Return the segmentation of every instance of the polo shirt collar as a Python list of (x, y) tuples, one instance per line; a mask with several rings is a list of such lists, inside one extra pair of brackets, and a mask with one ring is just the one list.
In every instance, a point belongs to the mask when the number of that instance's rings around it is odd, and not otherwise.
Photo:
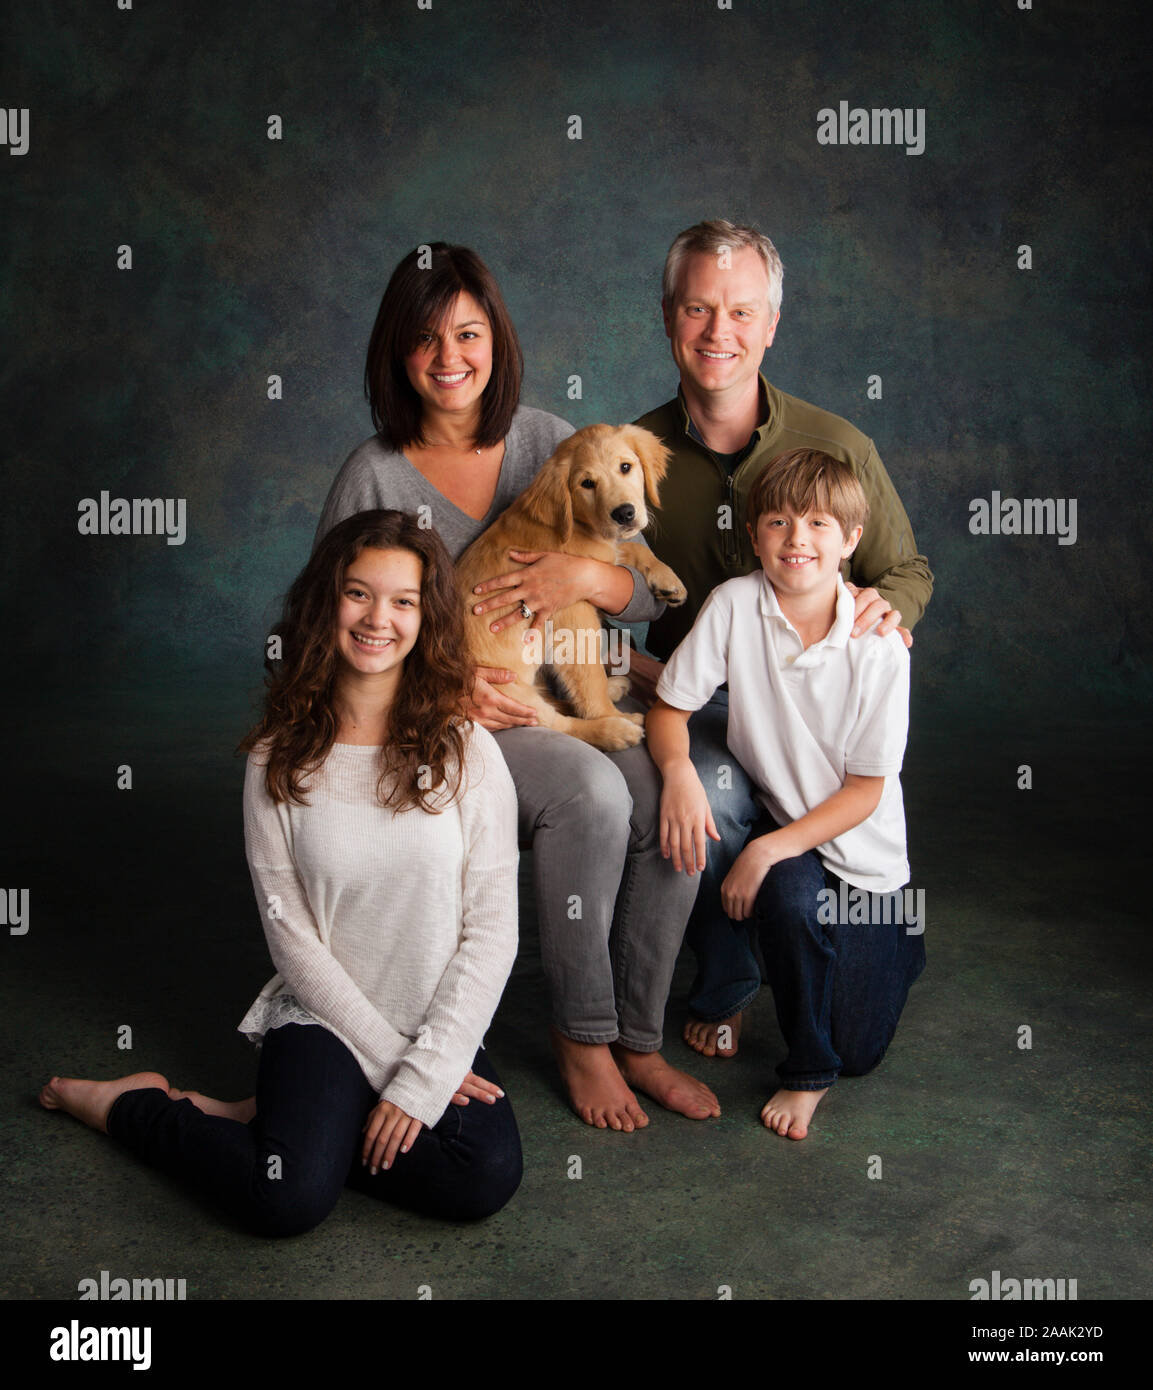
[[(855, 606), (853, 598), (849, 593), (839, 572), (837, 578), (837, 590), (836, 613), (833, 624), (827, 636), (808, 650), (810, 652), (823, 646), (844, 648), (851, 639), (851, 631), (854, 622)], [(759, 604), (761, 616), (780, 625), (780, 629), (796, 632), (781, 610), (774, 588), (762, 570)]]

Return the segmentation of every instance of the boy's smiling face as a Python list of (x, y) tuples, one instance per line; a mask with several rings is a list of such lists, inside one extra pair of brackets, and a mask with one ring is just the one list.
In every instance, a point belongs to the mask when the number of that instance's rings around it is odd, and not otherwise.
[(830, 596), (834, 592), (841, 561), (851, 555), (860, 539), (863, 527), (857, 526), (846, 538), (837, 519), (829, 513), (814, 511), (801, 515), (788, 510), (763, 512), (757, 519), (756, 526), (748, 528), (753, 548), (767, 577), (781, 597), (816, 597), (827, 591)]

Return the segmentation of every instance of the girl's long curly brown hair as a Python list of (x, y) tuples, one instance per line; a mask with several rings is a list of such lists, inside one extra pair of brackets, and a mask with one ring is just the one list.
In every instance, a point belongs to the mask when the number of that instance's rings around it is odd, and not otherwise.
[(415, 645), (406, 657), (396, 696), (390, 709), (388, 741), (382, 749), (378, 793), (381, 804), (401, 811), (414, 806), (435, 814), (451, 803), (460, 792), (464, 766), (461, 702), (473, 683), (474, 668), (466, 653), (463, 618), (449, 554), (434, 530), (421, 528), (413, 516), (392, 509), (360, 512), (335, 526), (317, 546), (309, 562), (290, 588), (278, 632), (282, 643), (282, 662), (269, 664), (263, 718), (240, 744), (240, 753), (267, 743), (266, 786), (273, 801), (306, 804), (307, 778), (321, 766), (335, 742), (338, 724), (333, 704), (340, 670), (336, 625), (346, 571), (364, 549), (408, 550), (422, 561), (421, 622)]

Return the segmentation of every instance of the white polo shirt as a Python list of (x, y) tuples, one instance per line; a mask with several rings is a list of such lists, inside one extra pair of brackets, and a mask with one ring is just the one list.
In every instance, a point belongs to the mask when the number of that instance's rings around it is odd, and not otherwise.
[(855, 603), (838, 574), (836, 618), (827, 636), (806, 650), (797, 632), (782, 613), (774, 589), (762, 570), (720, 584), (708, 597), (691, 630), (669, 660), (656, 688), (661, 699), (677, 709), (694, 711), (702, 707), (726, 679), (729, 686), (728, 746), (757, 788), (757, 797), (779, 824), (788, 825), (822, 803), (843, 786), (846, 774), (886, 777), (879, 806), (864, 822), (816, 848), (826, 867), (853, 886), (872, 892), (891, 892), (909, 882), (904, 816), (899, 777), (908, 730), (909, 654), (897, 632), (851, 638)]

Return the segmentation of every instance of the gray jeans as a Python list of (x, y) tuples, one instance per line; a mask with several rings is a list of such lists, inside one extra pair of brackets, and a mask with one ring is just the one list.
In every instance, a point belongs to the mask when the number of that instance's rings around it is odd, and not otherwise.
[[(514, 728), (495, 735), (517, 788), (521, 844), (531, 843), (543, 966), (550, 990), (553, 1022), (561, 1033), (578, 1042), (598, 1044), (616, 1041), (639, 1053), (660, 1050), (665, 1007), (676, 959), (700, 878), (676, 872), (661, 856), (659, 838), (660, 775), (644, 744), (609, 755), (571, 736), (542, 728)], [(622, 708), (641, 708), (623, 700)]]

